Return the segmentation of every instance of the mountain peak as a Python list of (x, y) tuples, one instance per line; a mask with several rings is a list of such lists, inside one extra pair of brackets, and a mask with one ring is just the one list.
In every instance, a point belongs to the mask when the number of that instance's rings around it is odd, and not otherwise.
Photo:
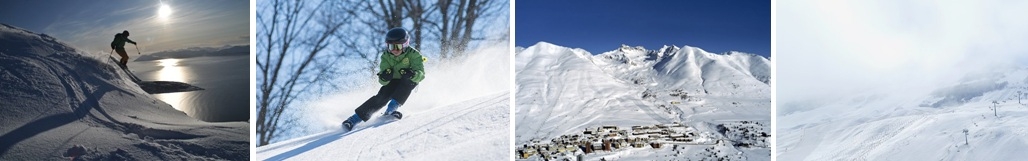
[(645, 47), (639, 46), (632, 47), (625, 44), (622, 44), (620, 48), (618, 48), (618, 51), (648, 51), (644, 48)]
[(535, 44), (531, 46), (559, 46), (548, 42), (542, 41), (540, 41)]
[(658, 57), (662, 57), (673, 54), (673, 53), (678, 52), (681, 48), (678, 47), (673, 45), (669, 46), (668, 45), (664, 45), (662, 48), (657, 51), (655, 51), (655, 53)]
[(680, 49), (680, 48), (674, 45), (663, 45), (663, 47), (659, 50), (662, 51), (669, 49), (672, 50), (676, 50)]

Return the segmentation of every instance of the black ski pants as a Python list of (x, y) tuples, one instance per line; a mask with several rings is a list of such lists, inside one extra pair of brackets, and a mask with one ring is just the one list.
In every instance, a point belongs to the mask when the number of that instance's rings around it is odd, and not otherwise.
[(396, 100), (398, 104), (402, 106), (405, 103), (411, 92), (417, 85), (417, 84), (408, 79), (394, 79), (384, 86), (382, 86), (376, 95), (371, 97), (357, 108), (354, 112), (364, 121), (369, 120), (374, 112), (376, 112), (386, 105), (391, 98)]
[(126, 68), (127, 66), (127, 62), (129, 58), (124, 48), (122, 47), (117, 47), (116, 49), (115, 47), (115, 51), (121, 58), (119, 62), (118, 62), (121, 68)]

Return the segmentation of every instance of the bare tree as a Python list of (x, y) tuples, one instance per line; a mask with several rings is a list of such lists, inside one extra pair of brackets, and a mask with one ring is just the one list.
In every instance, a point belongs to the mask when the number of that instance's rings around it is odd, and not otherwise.
[(406, 8), (408, 2), (405, 0), (376, 0), (374, 1), (354, 1), (350, 2), (346, 5), (340, 7), (340, 10), (356, 15), (365, 15), (363, 16), (356, 16), (359, 25), (349, 29), (347, 32), (335, 34), (337, 38), (343, 41), (343, 46), (350, 49), (355, 50), (355, 58), (358, 58), (365, 66), (360, 68), (373, 75), (377, 72), (375, 68), (380, 60), (378, 60), (383, 45), (380, 45), (385, 41), (381, 37), (389, 28), (402, 27), (403, 20), (409, 16), (403, 12)]
[[(439, 0), (435, 1), (423, 0), (376, 0), (374, 1), (357, 1), (352, 3), (347, 11), (366, 16), (357, 16), (357, 23), (364, 27), (353, 28), (351, 32), (340, 33), (339, 37), (345, 41), (351, 41), (346, 45), (359, 50), (358, 58), (371, 65), (377, 64), (382, 42), (381, 37), (389, 28), (404, 27), (411, 30), (412, 45), (416, 48), (423, 49), (426, 39), (433, 39), (437, 40), (433, 47), (438, 47), (440, 53), (430, 53), (437, 54), (443, 59), (461, 55), (474, 40), (483, 40), (482, 36), (474, 36), (483, 26), (476, 22), (484, 17), (495, 17), (503, 12), (497, 12), (505, 6), (503, 1), (489, 0)], [(376, 72), (372, 66), (366, 70), (372, 74)], [(410, 22), (406, 27), (403, 22)]]
[(407, 5), (405, 7), (408, 16), (411, 20), (412, 29), (415, 33), (412, 33), (413, 38), (413, 42), (415, 42), (415, 48), (421, 49), (421, 43), (424, 37), (424, 32), (425, 24), (433, 22), (429, 18), (437, 7), (431, 6), (427, 6), (424, 1), (420, 0), (405, 0)]
[(333, 65), (339, 60), (339, 55), (330, 55), (323, 52), (332, 42), (331, 36), (347, 23), (344, 19), (325, 18), (321, 19), (313, 19), (317, 17), (336, 17), (333, 12), (318, 12), (319, 8), (327, 1), (313, 3), (305, 1), (274, 0), (265, 5), (270, 15), (258, 14), (257, 18), (258, 30), (258, 45), (259, 50), (256, 55), (257, 72), (259, 90), (256, 97), (257, 103), (257, 123), (258, 145), (266, 145), (286, 130), (294, 119), (288, 118), (283, 119), (283, 114), (301, 94), (319, 93), (316, 90), (329, 89), (335, 87), (328, 81), (334, 79), (338, 72)]
[(440, 15), (439, 23), (437, 27), (439, 36), (439, 42), (441, 47), (439, 55), (443, 58), (458, 57), (464, 53), (473, 39), (482, 39), (473, 37), (477, 28), (476, 23), (481, 17), (490, 16), (498, 11), (497, 8), (505, 6), (499, 4), (494, 0), (439, 0), (437, 3), (437, 10)]

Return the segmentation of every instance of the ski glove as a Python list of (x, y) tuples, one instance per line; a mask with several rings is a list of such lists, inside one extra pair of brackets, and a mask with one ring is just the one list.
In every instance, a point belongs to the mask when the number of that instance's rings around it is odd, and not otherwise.
[(378, 74), (379, 80), (382, 81), (389, 82), (387, 81), (391, 80), (393, 74), (392, 73), (391, 69), (388, 69), (384, 70), (379, 73)]
[(403, 68), (400, 70), (401, 78), (409, 81), (415, 74), (416, 73), (409, 68)]

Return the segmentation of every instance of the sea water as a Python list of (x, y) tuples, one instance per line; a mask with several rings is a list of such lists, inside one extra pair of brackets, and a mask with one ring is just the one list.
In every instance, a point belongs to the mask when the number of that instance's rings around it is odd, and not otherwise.
[(130, 68), (142, 81), (169, 81), (182, 82), (203, 88), (206, 90), (157, 94), (154, 96), (190, 116), (204, 121), (211, 122), (249, 121), (249, 100), (250, 96), (249, 89), (249, 56), (206, 56), (204, 57), (182, 58), (173, 58), (129, 63)]

